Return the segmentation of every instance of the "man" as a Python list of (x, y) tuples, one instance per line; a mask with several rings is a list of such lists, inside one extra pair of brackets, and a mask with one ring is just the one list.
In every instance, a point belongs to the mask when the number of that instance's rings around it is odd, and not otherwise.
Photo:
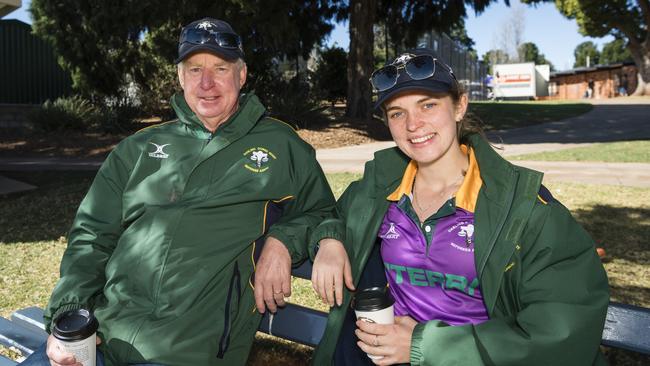
[[(301, 140), (290, 126), (266, 116), (265, 109), (254, 95), (239, 93), (247, 78), (240, 38), (225, 21), (205, 18), (183, 27), (179, 41), (178, 76), (184, 94), (173, 96), (171, 103), (178, 116), (176, 120), (140, 131), (119, 144), (100, 169), (78, 212), (69, 236), (69, 244), (61, 264), (61, 278), (54, 290), (45, 314), (48, 333), (56, 317), (69, 309), (90, 308), (99, 321), (100, 350), (107, 365), (143, 364), (186, 365), (242, 365), (246, 361), (261, 315), (267, 307), (272, 313), (290, 294), (290, 265), (307, 257), (305, 247), (308, 227), (318, 223), (333, 207), (334, 200), (312, 148)], [(53, 365), (75, 364), (75, 357), (60, 350), (51, 335), (47, 345), (47, 353)]]

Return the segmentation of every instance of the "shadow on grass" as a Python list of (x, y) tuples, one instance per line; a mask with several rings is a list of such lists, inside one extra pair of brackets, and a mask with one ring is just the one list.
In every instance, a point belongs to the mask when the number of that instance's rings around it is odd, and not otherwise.
[(469, 107), (469, 111), (483, 122), (487, 130), (498, 130), (522, 127), (548, 122), (557, 121), (578, 116), (590, 111), (593, 108), (591, 104), (583, 103), (562, 103), (516, 102), (472, 102)]
[[(647, 116), (650, 112), (650, 105), (596, 105), (589, 113), (580, 112), (577, 106), (575, 111), (567, 110), (563, 117), (558, 112), (570, 105), (560, 105), (554, 106), (539, 106), (539, 116), (534, 116), (538, 107), (528, 106), (512, 113), (512, 117), (508, 115), (508, 108), (498, 108), (490, 106), (491, 110), (480, 111), (480, 116), (487, 125), (489, 130), (494, 130), (489, 135), (492, 140), (512, 144), (543, 143), (584, 143), (607, 142), (650, 139), (650, 130), (647, 123)], [(545, 114), (544, 109), (552, 107), (551, 112)], [(525, 129), (516, 128), (530, 126)]]
[(275, 365), (298, 366), (308, 365), (312, 355), (313, 350), (311, 347), (305, 346), (278, 338), (266, 335), (258, 332), (249, 356), (247, 366), (262, 366)]
[(7, 244), (19, 242), (27, 242), (55, 240), (62, 236), (66, 236), (78, 207), (89, 187), (96, 172), (58, 171), (48, 171), (44, 172), (0, 172), (4, 176), (37, 186), (36, 190), (0, 196), (0, 242)]
[(601, 348), (606, 357), (608, 361), (610, 366), (645, 366), (650, 365), (650, 355), (645, 355), (638, 353), (621, 349), (612, 348), (603, 346)]
[(599, 245), (605, 248), (609, 257), (616, 258), (642, 265), (650, 265), (650, 208), (636, 207), (632, 208), (607, 205), (595, 205), (587, 209), (579, 209), (572, 212), (574, 216), (592, 236)]

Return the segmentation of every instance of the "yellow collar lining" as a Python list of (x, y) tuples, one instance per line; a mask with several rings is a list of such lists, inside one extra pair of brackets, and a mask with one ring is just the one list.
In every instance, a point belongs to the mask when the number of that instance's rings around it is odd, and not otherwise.
[[(460, 188), (456, 193), (456, 206), (470, 212), (474, 212), (479, 191), (482, 185), (482, 180), (480, 176), (480, 170), (475, 158), (474, 150), (465, 145), (460, 145), (461, 149), (465, 154), (469, 156), (469, 166)], [(411, 160), (407, 166), (403, 175), (400, 185), (386, 199), (397, 202), (403, 195), (410, 196), (418, 167), (415, 161)]]

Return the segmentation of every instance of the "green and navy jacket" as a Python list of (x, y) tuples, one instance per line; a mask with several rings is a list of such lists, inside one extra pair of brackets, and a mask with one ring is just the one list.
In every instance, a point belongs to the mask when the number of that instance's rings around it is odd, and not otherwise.
[[(482, 137), (473, 134), (468, 142), (475, 153), (482, 181), (475, 207), (474, 255), (476, 269), (489, 319), (481, 324), (453, 326), (434, 320), (418, 324), (412, 335), (410, 358), (412, 365), (601, 365), (607, 363), (598, 351), (609, 299), (607, 277), (589, 235), (572, 217), (568, 210), (552, 198), (541, 184), (542, 173), (513, 165), (500, 157)], [(310, 256), (314, 257), (319, 239), (330, 237), (343, 241), (350, 259), (356, 288), (385, 285), (386, 280), (377, 242), (378, 230), (391, 201), (387, 199), (399, 185), (410, 160), (396, 148), (376, 152), (374, 159), (366, 164), (363, 179), (351, 184), (339, 200), (334, 215), (322, 222), (312, 234), (310, 241)], [(313, 365), (347, 364), (359, 352), (354, 335), (354, 316), (350, 308), (351, 293), (345, 290), (343, 306), (331, 308), (325, 333), (314, 355)]]
[(260, 317), (255, 308), (252, 285), (255, 258), (266, 236), (274, 236), (286, 245), (295, 264), (307, 258), (306, 244), (309, 228), (317, 225), (336, 203), (311, 146), (301, 140), (290, 126), (268, 117), (258, 98), (251, 94), (240, 96), (238, 111), (213, 134), (206, 130), (179, 94), (171, 100), (179, 119), (140, 131), (121, 142), (105, 161), (80, 206), (68, 237), (69, 243), (61, 263), (61, 275), (46, 310), (46, 325), (65, 310), (83, 307), (91, 309), (100, 322), (101, 349), (110, 365), (150, 362), (171, 365), (236, 365), (245, 363)]

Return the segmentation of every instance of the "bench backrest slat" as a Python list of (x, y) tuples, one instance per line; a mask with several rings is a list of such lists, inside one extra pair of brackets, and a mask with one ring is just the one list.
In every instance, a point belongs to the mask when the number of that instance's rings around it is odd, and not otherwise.
[(602, 338), (602, 344), (607, 346), (626, 349), (632, 351), (646, 354), (650, 354), (650, 309), (615, 302), (611, 302), (608, 308), (607, 316)]

